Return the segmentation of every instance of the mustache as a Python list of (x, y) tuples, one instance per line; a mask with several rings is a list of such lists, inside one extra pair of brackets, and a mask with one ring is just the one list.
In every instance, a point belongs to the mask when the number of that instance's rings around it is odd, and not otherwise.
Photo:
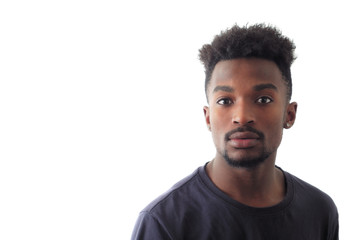
[(249, 126), (243, 126), (245, 127), (240, 127), (232, 130), (226, 133), (225, 136), (225, 141), (228, 141), (230, 138), (232, 134), (239, 132), (250, 132), (254, 133), (258, 135), (260, 139), (264, 139), (264, 134), (261, 132)]

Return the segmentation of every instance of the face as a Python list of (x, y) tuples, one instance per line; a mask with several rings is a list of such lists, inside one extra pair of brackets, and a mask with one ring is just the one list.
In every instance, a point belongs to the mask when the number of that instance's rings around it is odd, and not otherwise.
[(215, 67), (210, 80), (207, 92), (209, 101), (209, 107), (204, 107), (204, 111), (206, 122), (212, 134), (213, 140), (217, 150), (216, 159), (224, 160), (230, 165), (234, 167), (254, 167), (265, 161), (275, 161), (276, 151), (280, 144), (282, 138), (283, 128), (289, 128), (295, 122), (297, 103), (288, 103), (287, 96), (287, 86), (277, 65), (271, 61), (255, 58), (241, 58), (232, 60), (220, 61)]

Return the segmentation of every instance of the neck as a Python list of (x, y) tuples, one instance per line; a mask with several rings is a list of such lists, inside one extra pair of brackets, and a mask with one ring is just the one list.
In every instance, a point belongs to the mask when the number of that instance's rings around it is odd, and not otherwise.
[(270, 156), (265, 162), (256, 167), (250, 169), (246, 168), (236, 168), (228, 165), (224, 159), (216, 158), (207, 165), (207, 173), (214, 184), (221, 190), (235, 200), (246, 205), (253, 207), (267, 207), (275, 205), (283, 200), (285, 193), (285, 185), (283, 173), (275, 167), (275, 157)]

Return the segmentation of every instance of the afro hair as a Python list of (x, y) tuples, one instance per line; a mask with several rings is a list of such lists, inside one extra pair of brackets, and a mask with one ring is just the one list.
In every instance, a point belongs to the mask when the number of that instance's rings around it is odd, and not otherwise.
[(294, 53), (295, 47), (294, 43), (288, 38), (282, 35), (282, 34), (277, 28), (263, 24), (256, 24), (256, 25), (241, 27), (235, 25), (231, 28), (221, 32), (220, 34), (215, 36), (211, 44), (205, 44), (199, 51), (199, 58), (205, 68), (205, 91), (206, 93), (211, 76), (216, 64), (220, 61), (241, 58), (250, 58), (252, 57), (265, 59), (275, 62), (280, 70), (287, 85), (288, 90), (287, 95), (288, 99), (290, 100), (292, 93), (292, 83), (290, 67), (295, 59)]

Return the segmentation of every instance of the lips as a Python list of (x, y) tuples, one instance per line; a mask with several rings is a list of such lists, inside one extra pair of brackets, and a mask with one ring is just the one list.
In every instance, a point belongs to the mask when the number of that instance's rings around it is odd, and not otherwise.
[(258, 139), (260, 138), (258, 134), (251, 132), (236, 132), (232, 134), (229, 137), (229, 139)]
[(260, 139), (260, 137), (258, 134), (251, 132), (236, 132), (232, 134), (231, 134), (228, 141), (232, 147), (239, 149), (246, 149), (255, 147), (258, 143)]

